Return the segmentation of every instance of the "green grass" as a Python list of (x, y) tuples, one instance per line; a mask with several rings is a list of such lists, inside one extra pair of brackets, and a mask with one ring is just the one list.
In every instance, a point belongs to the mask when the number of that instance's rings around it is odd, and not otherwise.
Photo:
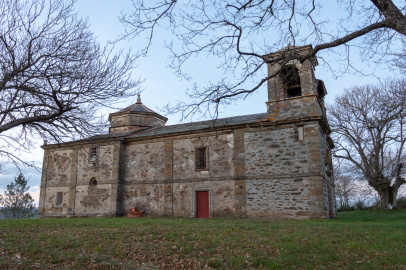
[(0, 220), (0, 269), (34, 269), (39, 268), (78, 269), (172, 269), (176, 268), (265, 269), (376, 269), (384, 268), (397, 269), (406, 269), (406, 209), (395, 211), (362, 211), (339, 213), (339, 218), (335, 220), (311, 220), (305, 221), (287, 220), (223, 219), (154, 218), (131, 219), (125, 218), (75, 218), (53, 219)]

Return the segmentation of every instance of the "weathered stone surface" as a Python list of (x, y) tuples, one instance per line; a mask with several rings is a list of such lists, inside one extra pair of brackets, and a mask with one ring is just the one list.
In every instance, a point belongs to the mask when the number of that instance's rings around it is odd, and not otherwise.
[(164, 197), (165, 189), (165, 184), (125, 184), (124, 187), (124, 192), (123, 197), (124, 201), (123, 205), (124, 211), (129, 211), (133, 206), (140, 210), (145, 210), (144, 214), (148, 216), (159, 216), (165, 214), (165, 195)]
[[(279, 218), (296, 218), (300, 219), (313, 218), (324, 218), (324, 211), (318, 211), (317, 203), (322, 195), (322, 181), (321, 177), (305, 177), (301, 178), (287, 178), (251, 180), (246, 180), (247, 198), (247, 217), (254, 217)], [(321, 187), (318, 190), (317, 186)]]
[(164, 159), (164, 142), (156, 142), (154, 143), (143, 143), (131, 144), (126, 147), (125, 164), (124, 181), (128, 182), (129, 181), (142, 182), (154, 180), (164, 180), (164, 170), (165, 166)]
[[(234, 176), (233, 161), (233, 133), (215, 136), (205, 136), (203, 135), (192, 138), (173, 140), (173, 177), (175, 181), (178, 179), (189, 179), (215, 177), (227, 177)], [(208, 147), (208, 154), (209, 169), (200, 171), (196, 170), (195, 157), (195, 150), (202, 147)]]
[(302, 141), (296, 141), (295, 138), (293, 127), (289, 128), (282, 128), (275, 130), (271, 130), (248, 132), (245, 133), (244, 141), (245, 151), (245, 171), (247, 176), (268, 175), (281, 175), (286, 173), (299, 175), (307, 173), (311, 170), (309, 163), (311, 153), (309, 148), (315, 143), (311, 139), (306, 132)]
[(47, 185), (54, 185), (62, 186), (67, 185), (70, 181), (71, 168), (72, 156), (72, 150), (64, 150), (60, 151), (53, 151), (49, 153), (48, 159)]
[(113, 157), (114, 145), (99, 145), (98, 162), (89, 162), (89, 147), (85, 147), (80, 150), (78, 156), (77, 181), (77, 185), (88, 185), (91, 179), (94, 178), (100, 183), (110, 183), (112, 179), (112, 175), (113, 173), (112, 168), (114, 164), (113, 161)]
[(109, 215), (115, 215), (115, 211), (114, 213), (109, 212), (111, 203), (110, 199), (111, 185), (107, 184), (100, 184), (92, 187), (88, 185), (80, 186), (76, 187), (75, 215), (80, 216), (86, 216)]
[[(49, 188), (46, 188), (45, 195), (45, 209), (44, 214), (48, 215), (49, 216), (63, 216), (68, 214), (68, 200), (69, 188), (67, 187), (53, 187)], [(62, 203), (58, 205), (57, 204), (57, 193), (62, 193)]]
[[(315, 218), (330, 218), (336, 216), (334, 186), (334, 177), (332, 173), (331, 150), (334, 146), (328, 135), (330, 131), (325, 115), (323, 86), (314, 76), (314, 67), (317, 63), (316, 57), (302, 63), (294, 61), (287, 64), (295, 69), (296, 79), (300, 76), (300, 91), (299, 95), (277, 75), (268, 81), (268, 92), (267, 113), (162, 127), (167, 119), (144, 106), (140, 101), (116, 113), (110, 114), (111, 127), (110, 134), (95, 136), (88, 140), (59, 145), (44, 146), (45, 150), (39, 207), (39, 216), (98, 216), (127, 214), (133, 207), (145, 211), (146, 216), (175, 216), (196, 217), (197, 208), (208, 209), (208, 217), (237, 217), (292, 218), (302, 219)], [(270, 74), (281, 67), (276, 64), (268, 66)], [(310, 46), (298, 47), (299, 54), (308, 51)], [(286, 53), (288, 47), (274, 54)], [(198, 204), (198, 198), (203, 198)]]
[(179, 216), (195, 217), (196, 205), (196, 191), (209, 191), (210, 217), (224, 217), (235, 216), (234, 189), (234, 181), (199, 181), (197, 182), (175, 183), (173, 187), (173, 207), (174, 215)]

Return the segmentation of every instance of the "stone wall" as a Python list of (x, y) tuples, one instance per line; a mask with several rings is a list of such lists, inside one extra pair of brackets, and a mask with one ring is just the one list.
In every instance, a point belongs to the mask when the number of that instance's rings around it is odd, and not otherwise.
[[(196, 191), (209, 191), (210, 217), (237, 217), (296, 218), (327, 218), (330, 211), (328, 196), (334, 190), (325, 166), (327, 143), (326, 137), (317, 121), (298, 124), (273, 125), (224, 130), (217, 133), (200, 133), (163, 138), (129, 141), (125, 145), (118, 141), (98, 144), (98, 162), (89, 161), (90, 144), (72, 149), (46, 150), (47, 161), (44, 167), (47, 173), (43, 178), (45, 184), (40, 186), (45, 190), (43, 204), (44, 216), (96, 216), (113, 215), (117, 213), (127, 214), (131, 207), (136, 207), (150, 216), (179, 216), (194, 217), (196, 213)], [(208, 147), (208, 170), (196, 170), (196, 148)], [(63, 203), (56, 205), (57, 193), (63, 193)], [(298, 138), (298, 128), (303, 129), (303, 138)], [(90, 179), (98, 180), (96, 185), (91, 185)]]
[[(132, 207), (136, 207), (151, 216), (170, 215), (192, 217), (195, 213), (195, 191), (205, 190), (210, 191), (211, 211), (211, 216), (235, 216), (235, 202), (234, 197), (235, 181), (229, 178), (234, 176), (233, 156), (234, 152), (234, 139), (232, 131), (225, 134), (202, 134), (157, 140), (130, 143), (126, 146), (125, 155), (124, 185), (122, 193), (124, 214)], [(195, 150), (202, 147), (208, 147), (208, 170), (197, 170), (195, 162)]]
[(111, 183), (113, 174), (113, 157), (114, 145), (98, 145), (98, 160), (94, 162), (89, 161), (89, 156), (90, 146), (87, 146), (80, 149), (78, 154), (77, 177), (77, 181), (76, 185), (80, 186), (84, 185), (88, 185), (91, 179), (95, 178), (99, 184), (102, 183)]
[(164, 160), (164, 144), (161, 140), (161, 142), (151, 142), (133, 143), (126, 146), (125, 155), (125, 159), (124, 182), (139, 182), (141, 183), (155, 181), (163, 181), (164, 177), (164, 169), (165, 165)]
[(137, 114), (129, 113), (124, 113), (111, 116), (110, 121), (111, 122), (110, 133), (122, 132), (130, 130), (135, 128), (142, 127), (165, 126), (166, 120), (159, 118), (155, 115), (138, 113)]
[(192, 182), (174, 183), (173, 190), (173, 215), (178, 216), (195, 217), (196, 205), (195, 206), (196, 198), (196, 191), (209, 191), (210, 217), (230, 217), (235, 216), (234, 184), (234, 181), (228, 180), (230, 181), (200, 181)]
[(111, 188), (112, 188), (110, 184), (97, 184), (96, 186), (92, 186), (86, 185), (76, 187), (75, 210), (74, 214), (77, 216), (88, 216), (107, 215), (111, 214), (110, 212), (111, 196)]
[(47, 186), (66, 186), (70, 183), (71, 171), (71, 167), (74, 153), (72, 149), (65, 149), (67, 150), (54, 151), (50, 151), (48, 156), (47, 179)]
[(304, 124), (301, 128), (303, 128), (303, 139), (299, 139), (295, 131), (298, 127), (290, 125), (278, 127), (278, 129), (268, 129), (246, 132), (244, 136), (245, 156), (246, 191), (247, 217), (260, 217), (283, 218), (289, 217), (302, 218), (316, 217), (320, 218), (325, 216), (323, 205), (323, 180), (321, 176), (321, 157), (319, 135), (319, 124), (313, 122)]
[(300, 174), (309, 173), (309, 162), (310, 155), (307, 143), (304, 141), (296, 141), (293, 126), (276, 130), (268, 130), (248, 132), (245, 133), (244, 141), (245, 149), (245, 172), (246, 176), (263, 176), (286, 174), (286, 173), (299, 175)]
[[(199, 136), (194, 136), (190, 138), (179, 139), (173, 140), (173, 179), (187, 181), (191, 179), (214, 178), (229, 177), (234, 175), (233, 160), (233, 133), (228, 134), (223, 134), (216, 136), (208, 136), (203, 134)], [(208, 170), (196, 170), (195, 157), (195, 150), (202, 147), (208, 147), (208, 158), (209, 166)]]
[(317, 218), (323, 218), (324, 214), (320, 207), (322, 203), (318, 204), (318, 200), (322, 199), (322, 188), (321, 177), (307, 177), (289, 178), (277, 178), (246, 180), (247, 198), (247, 217), (285, 218), (307, 219), (312, 217)]
[[(90, 148), (95, 145), (79, 145), (75, 147), (66, 147), (45, 151), (43, 169), (47, 173), (43, 173), (41, 183), (41, 191), (39, 207), (39, 216), (67, 216), (74, 215), (78, 216), (101, 215), (115, 215), (116, 211), (116, 198), (118, 179), (118, 158), (120, 150), (119, 143), (99, 143), (97, 146), (98, 160), (93, 162), (89, 161), (89, 156)], [(96, 180), (96, 186), (89, 186), (91, 179)], [(58, 195), (62, 199), (62, 203), (57, 205), (57, 199)]]
[[(68, 214), (69, 194), (69, 187), (48, 187), (50, 188), (46, 188), (46, 192), (45, 203), (46, 209), (45, 213), (50, 216), (59, 216), (66, 215)], [(58, 192), (62, 194), (62, 200), (61, 204), (57, 205), (57, 196)]]
[(270, 101), (266, 103), (267, 105), (268, 119), (278, 121), (283, 120), (299, 120), (303, 118), (319, 117), (319, 103), (315, 94), (310, 96), (302, 96), (285, 99), (284, 100)]

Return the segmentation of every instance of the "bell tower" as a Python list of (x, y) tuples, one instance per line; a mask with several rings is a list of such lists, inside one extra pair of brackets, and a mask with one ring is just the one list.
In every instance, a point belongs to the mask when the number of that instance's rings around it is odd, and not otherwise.
[[(268, 63), (268, 75), (277, 74), (277, 75), (268, 80), (268, 98), (267, 105), (268, 119), (278, 121), (299, 119), (305, 117), (305, 118), (318, 117), (325, 115), (324, 101), (324, 97), (327, 93), (325, 89), (324, 84), (321, 80), (317, 80), (314, 73), (315, 68), (318, 64), (316, 57), (312, 57), (301, 63), (297, 60), (291, 60), (282, 66), (281, 63)], [(265, 56), (271, 59), (275, 59), (285, 55), (293, 54), (306, 55), (312, 48), (310, 44), (306, 46), (288, 46), (276, 52)]]

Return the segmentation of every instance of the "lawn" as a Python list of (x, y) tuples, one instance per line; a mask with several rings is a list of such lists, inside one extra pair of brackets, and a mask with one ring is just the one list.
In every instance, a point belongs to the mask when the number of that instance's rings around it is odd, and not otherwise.
[(83, 218), (8, 220), (0, 220), (0, 268), (23, 269), (47, 268), (86, 269), (172, 269), (180, 268), (197, 269), (211, 268), (230, 269), (376, 269), (384, 268), (406, 269), (406, 209), (395, 211), (361, 211), (342, 213), (334, 220), (309, 220), (305, 221), (287, 220), (229, 219), (149, 218), (136, 219), (122, 218)]

